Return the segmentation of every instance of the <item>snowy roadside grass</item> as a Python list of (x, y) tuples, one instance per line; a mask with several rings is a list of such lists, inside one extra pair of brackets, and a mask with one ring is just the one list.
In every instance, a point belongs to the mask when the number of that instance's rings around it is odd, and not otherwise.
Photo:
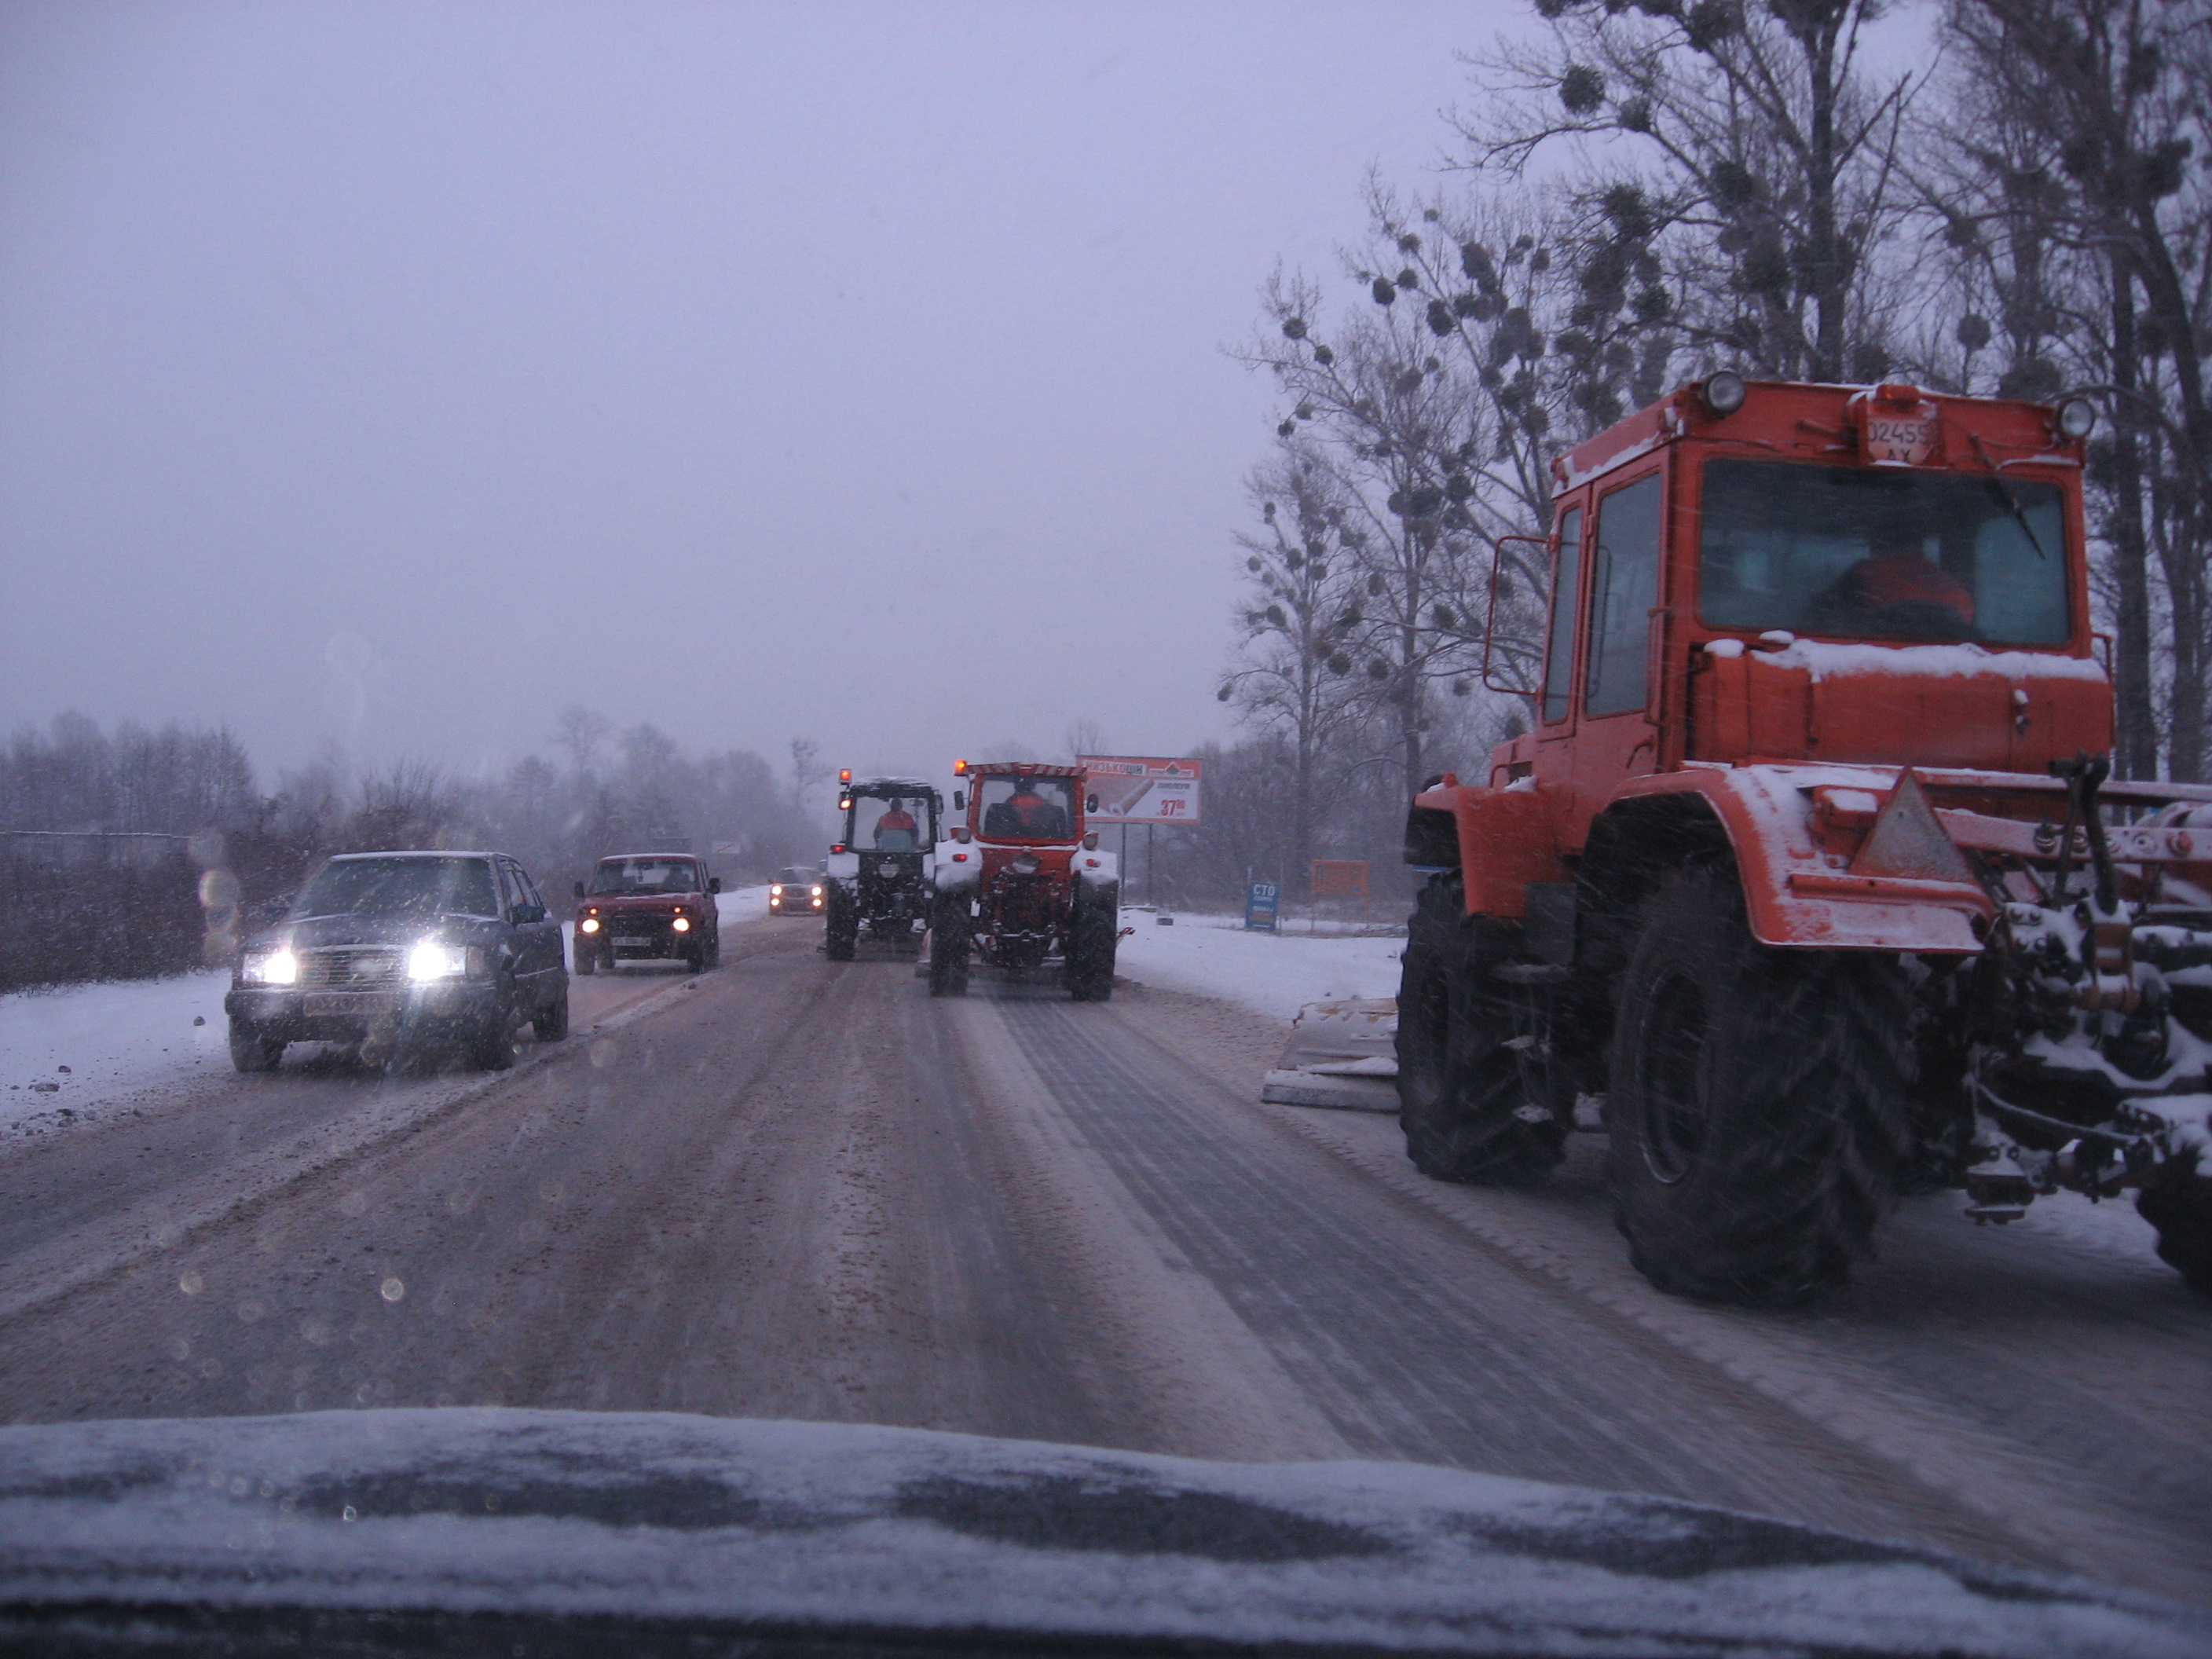
[(1136, 931), (1121, 945), (1117, 964), (1119, 974), (1131, 980), (1236, 1003), (1286, 1023), (1307, 1003), (1346, 997), (1394, 998), (1398, 992), (1403, 936), (1247, 933), (1239, 916), (1177, 914), (1171, 927), (1161, 927), (1148, 911), (1124, 910), (1123, 921)]
[(37, 1119), (77, 1113), (135, 1090), (230, 1066), (222, 1000), (231, 979), (228, 970), (216, 969), (161, 979), (80, 985), (0, 995), (0, 1130), (11, 1130)]

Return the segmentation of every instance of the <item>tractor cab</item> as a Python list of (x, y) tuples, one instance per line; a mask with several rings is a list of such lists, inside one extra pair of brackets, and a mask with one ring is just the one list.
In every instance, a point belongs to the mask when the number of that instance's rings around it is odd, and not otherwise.
[(1573, 793), (1572, 842), (1626, 780), (1695, 763), (1856, 762), (2043, 773), (2048, 762), (2110, 746), (2112, 697), (2089, 617), (2081, 492), (2086, 408), (1937, 396), (1905, 385), (1869, 388), (1754, 383), (1722, 374), (1645, 410), (1558, 459), (1553, 531), (1537, 557), (1552, 576), (1542, 651), (1521, 690), (1532, 697), (1534, 728), (1493, 757), (1492, 782), (1528, 778)]

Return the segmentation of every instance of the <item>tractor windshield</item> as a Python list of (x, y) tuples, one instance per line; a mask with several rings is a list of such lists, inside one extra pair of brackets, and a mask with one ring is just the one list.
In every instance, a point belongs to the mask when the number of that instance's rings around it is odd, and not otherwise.
[(977, 788), (981, 807), (981, 832), (986, 837), (1019, 839), (1065, 839), (1070, 836), (1074, 809), (1073, 781), (1062, 777), (991, 777), (980, 779)]
[(2054, 646), (2069, 639), (2065, 520), (2057, 485), (1994, 477), (1713, 459), (1704, 468), (1698, 611), (1707, 625), (1848, 638)]

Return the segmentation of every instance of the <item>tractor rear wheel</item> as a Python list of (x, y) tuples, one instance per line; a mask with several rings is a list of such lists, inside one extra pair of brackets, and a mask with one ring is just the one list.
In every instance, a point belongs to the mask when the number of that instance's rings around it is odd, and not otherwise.
[(1561, 1160), (1567, 1127), (1543, 1102), (1533, 1100), (1516, 1041), (1512, 1008), (1503, 986), (1489, 977), (1489, 969), (1508, 959), (1510, 940), (1499, 923), (1465, 915), (1462, 882), (1456, 876), (1435, 878), (1422, 891), (1411, 924), (1401, 980), (1397, 1042), (1400, 1115), (1410, 1161), (1426, 1176), (1446, 1181), (1495, 1184), (1524, 1183), (1540, 1177)]
[(1618, 993), (1607, 1115), (1616, 1218), (1636, 1267), (1662, 1290), (1702, 1299), (1760, 1307), (1797, 1304), (1842, 1283), (1911, 1170), (1915, 1048), (1910, 988), (1894, 960), (1869, 953), (1768, 949), (1751, 936), (1733, 868), (1710, 865), (1679, 874), (1650, 901)]
[(854, 900), (841, 884), (832, 883), (827, 902), (825, 950), (830, 962), (849, 962), (854, 959), (860, 923)]
[(933, 908), (930, 936), (930, 994), (933, 996), (965, 995), (970, 950), (969, 919), (964, 897), (940, 898)]
[(2212, 1296), (2212, 1177), (2193, 1168), (2185, 1171), (2171, 1170), (2137, 1194), (2137, 1212), (2158, 1231), (2156, 1249), (2160, 1257), (2181, 1273), (2189, 1288), (2201, 1295)]
[(1077, 911), (1071, 931), (1066, 961), (1066, 981), (1073, 1000), (1105, 1002), (1112, 996), (1118, 940), (1118, 905), (1110, 898), (1093, 896)]

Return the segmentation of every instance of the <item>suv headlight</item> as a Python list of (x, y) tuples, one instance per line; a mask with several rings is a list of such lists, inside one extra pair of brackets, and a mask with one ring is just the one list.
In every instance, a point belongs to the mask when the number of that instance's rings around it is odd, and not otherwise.
[(297, 982), (299, 966), (297, 958), (288, 947), (247, 956), (241, 963), (240, 978), (246, 982), (283, 986)]
[(434, 940), (425, 940), (413, 947), (407, 959), (408, 977), (413, 981), (425, 981), (461, 976), (467, 972), (467, 954), (464, 947)]

